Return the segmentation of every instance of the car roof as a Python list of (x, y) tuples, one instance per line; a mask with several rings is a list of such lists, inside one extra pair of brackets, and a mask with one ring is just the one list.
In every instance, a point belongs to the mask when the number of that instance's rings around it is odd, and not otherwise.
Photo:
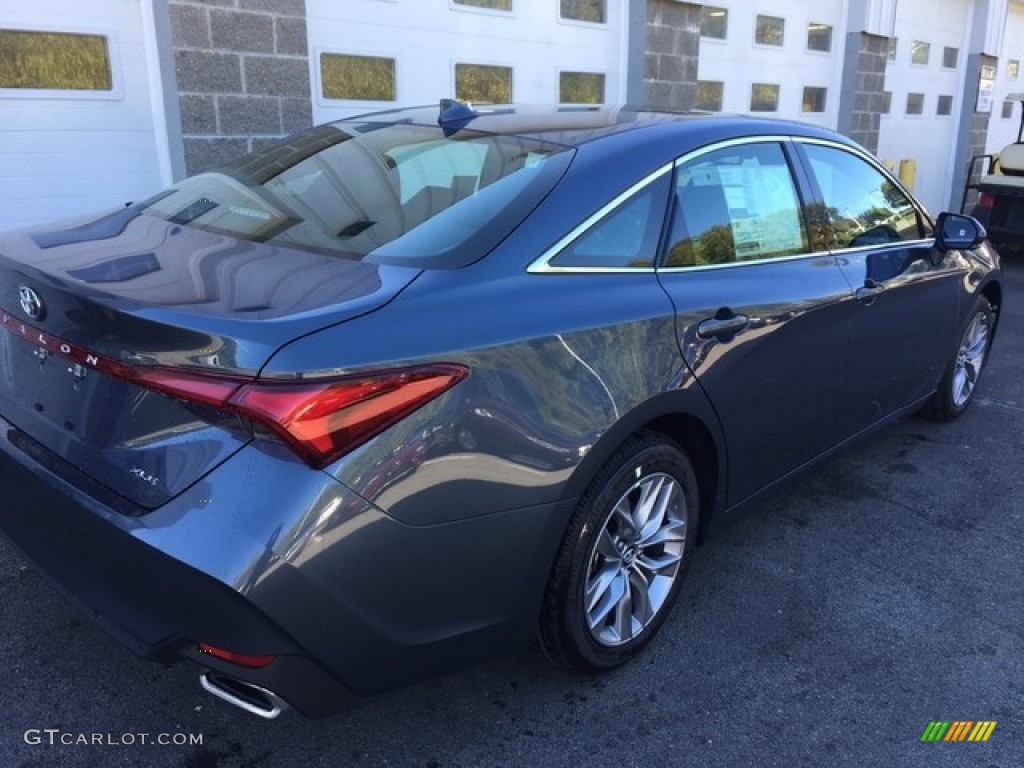
[(619, 105), (472, 105), (447, 99), (438, 106), (420, 106), (369, 113), (341, 120), (336, 124), (367, 123), (381, 124), (439, 125), (451, 136), (466, 128), (476, 132), (522, 136), (575, 147), (612, 135), (658, 126), (683, 134), (701, 134), (717, 138), (765, 135), (790, 135), (822, 138), (853, 144), (848, 139), (830, 130), (808, 124), (775, 118), (704, 112), (670, 112)]

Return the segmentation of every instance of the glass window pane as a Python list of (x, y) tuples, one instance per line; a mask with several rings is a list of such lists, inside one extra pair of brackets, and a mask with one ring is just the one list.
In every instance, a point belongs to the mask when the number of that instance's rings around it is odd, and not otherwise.
[(511, 11), (511, 0), (454, 0), (455, 4), (496, 10)]
[(811, 22), (808, 27), (807, 49), (813, 51), (830, 52), (832, 43), (832, 28), (830, 25)]
[(784, 42), (784, 28), (785, 22), (783, 18), (763, 15), (758, 15), (756, 21), (755, 38), (755, 42), (759, 44), (777, 46), (782, 46)]
[(396, 97), (396, 83), (395, 60), (390, 58), (330, 53), (322, 53), (320, 59), (321, 81), (324, 98), (335, 99), (377, 101), (394, 101)]
[(580, 104), (604, 104), (605, 82), (605, 75), (601, 73), (571, 72), (564, 71), (559, 73), (559, 103)]
[(596, 222), (556, 255), (549, 263), (559, 267), (583, 267), (611, 269), (653, 267), (663, 221), (670, 175), (666, 174), (635, 193)]
[(512, 67), (457, 63), (455, 67), (455, 78), (456, 98), (461, 100), (482, 103), (508, 104), (512, 102)]
[(703, 266), (775, 258), (799, 254), (807, 251), (807, 240), (800, 216), (800, 206), (789, 168), (780, 146), (774, 143), (734, 146), (712, 152), (681, 165), (676, 172), (675, 202), (665, 261), (665, 267)]
[(701, 36), (711, 38), (724, 40), (727, 36), (728, 18), (728, 9), (711, 6), (701, 6), (700, 24)]
[(602, 23), (606, 21), (606, 0), (560, 0), (560, 16), (565, 19)]
[(916, 40), (912, 43), (911, 63), (921, 65), (928, 65), (930, 57), (930, 43)]
[(906, 105), (906, 115), (919, 115), (923, 114), (924, 100), (924, 93), (908, 93)]
[(880, 99), (879, 110), (881, 114), (889, 114), (891, 110), (892, 95), (892, 91), (883, 91)]
[(953, 99), (952, 95), (939, 95), (937, 103), (937, 107), (936, 114), (942, 116), (947, 116), (952, 114), (952, 105)]
[(343, 121), (317, 127), (290, 138), (288, 142), (243, 156), (222, 172), (204, 173), (182, 181), (140, 207), (149, 214), (199, 228), (252, 240), (328, 252), (356, 260), (374, 252), (376, 257), (412, 261), (449, 258), (460, 252), (472, 261), (499, 243), (552, 188), (564, 171), (572, 153), (564, 147), (522, 137), (480, 134), (465, 130), (449, 138), (441, 126), (371, 122)]
[(698, 110), (717, 112), (722, 110), (724, 87), (724, 83), (720, 81), (697, 81), (696, 94), (694, 108)]
[(107, 38), (101, 35), (5, 29), (0, 29), (0, 88), (108, 91), (113, 88)]
[(1002, 110), (1001, 117), (1004, 119), (1008, 119), (1012, 117), (1013, 113), (1013, 107), (1014, 103), (1010, 101), (1004, 101), (1002, 105)]
[(1017, 60), (1009, 59), (1007, 65), (1007, 76), (1011, 79), (1017, 79), (1019, 75), (1020, 62)]
[(958, 58), (959, 52), (958, 48), (946, 46), (943, 51), (943, 68), (954, 69), (958, 66)]
[(821, 250), (874, 245), (918, 239), (921, 235), (916, 211), (902, 191), (878, 170), (856, 155), (830, 147), (808, 144), (804, 146), (825, 205), (808, 206), (815, 249)]
[(802, 111), (806, 113), (820, 113), (825, 111), (826, 106), (827, 88), (807, 86), (803, 90)]
[(898, 48), (898, 38), (894, 37), (889, 37), (888, 54), (888, 61), (895, 61), (896, 59)]
[(774, 112), (778, 110), (780, 88), (779, 84), (754, 83), (751, 87), (750, 112)]

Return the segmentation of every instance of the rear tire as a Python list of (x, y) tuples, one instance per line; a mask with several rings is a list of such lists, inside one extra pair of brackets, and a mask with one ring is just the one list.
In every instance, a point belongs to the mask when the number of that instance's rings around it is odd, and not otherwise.
[(939, 421), (947, 421), (958, 417), (968, 408), (974, 397), (976, 388), (987, 361), (995, 324), (995, 313), (985, 296), (978, 296), (961, 330), (954, 357), (950, 362), (934, 395), (921, 412), (927, 417)]
[(693, 468), (683, 451), (673, 442), (651, 431), (633, 436), (612, 455), (584, 493), (571, 520), (550, 577), (540, 624), (540, 642), (548, 657), (563, 666), (586, 673), (602, 673), (631, 659), (649, 643), (669, 615), (691, 556), (699, 524), (698, 488)]

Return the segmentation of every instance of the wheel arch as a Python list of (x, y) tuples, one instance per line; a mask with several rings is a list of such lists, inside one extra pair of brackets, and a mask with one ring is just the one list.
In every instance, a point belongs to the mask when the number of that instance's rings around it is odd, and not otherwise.
[(698, 543), (704, 538), (715, 514), (725, 503), (725, 445), (715, 413), (703, 394), (699, 390), (684, 389), (661, 393), (638, 406), (615, 422), (591, 448), (575, 470), (566, 486), (565, 497), (580, 497), (594, 478), (615, 451), (633, 435), (645, 431), (657, 432), (678, 444), (687, 454), (696, 474), (700, 499), (700, 525), (698, 533)]

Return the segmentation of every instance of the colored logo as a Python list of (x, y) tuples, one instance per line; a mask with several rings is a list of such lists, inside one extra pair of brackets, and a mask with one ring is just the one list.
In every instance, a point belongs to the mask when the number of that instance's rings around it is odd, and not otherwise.
[(960, 742), (964, 741), (979, 742), (988, 741), (998, 721), (930, 721), (919, 741), (930, 742), (945, 741)]

